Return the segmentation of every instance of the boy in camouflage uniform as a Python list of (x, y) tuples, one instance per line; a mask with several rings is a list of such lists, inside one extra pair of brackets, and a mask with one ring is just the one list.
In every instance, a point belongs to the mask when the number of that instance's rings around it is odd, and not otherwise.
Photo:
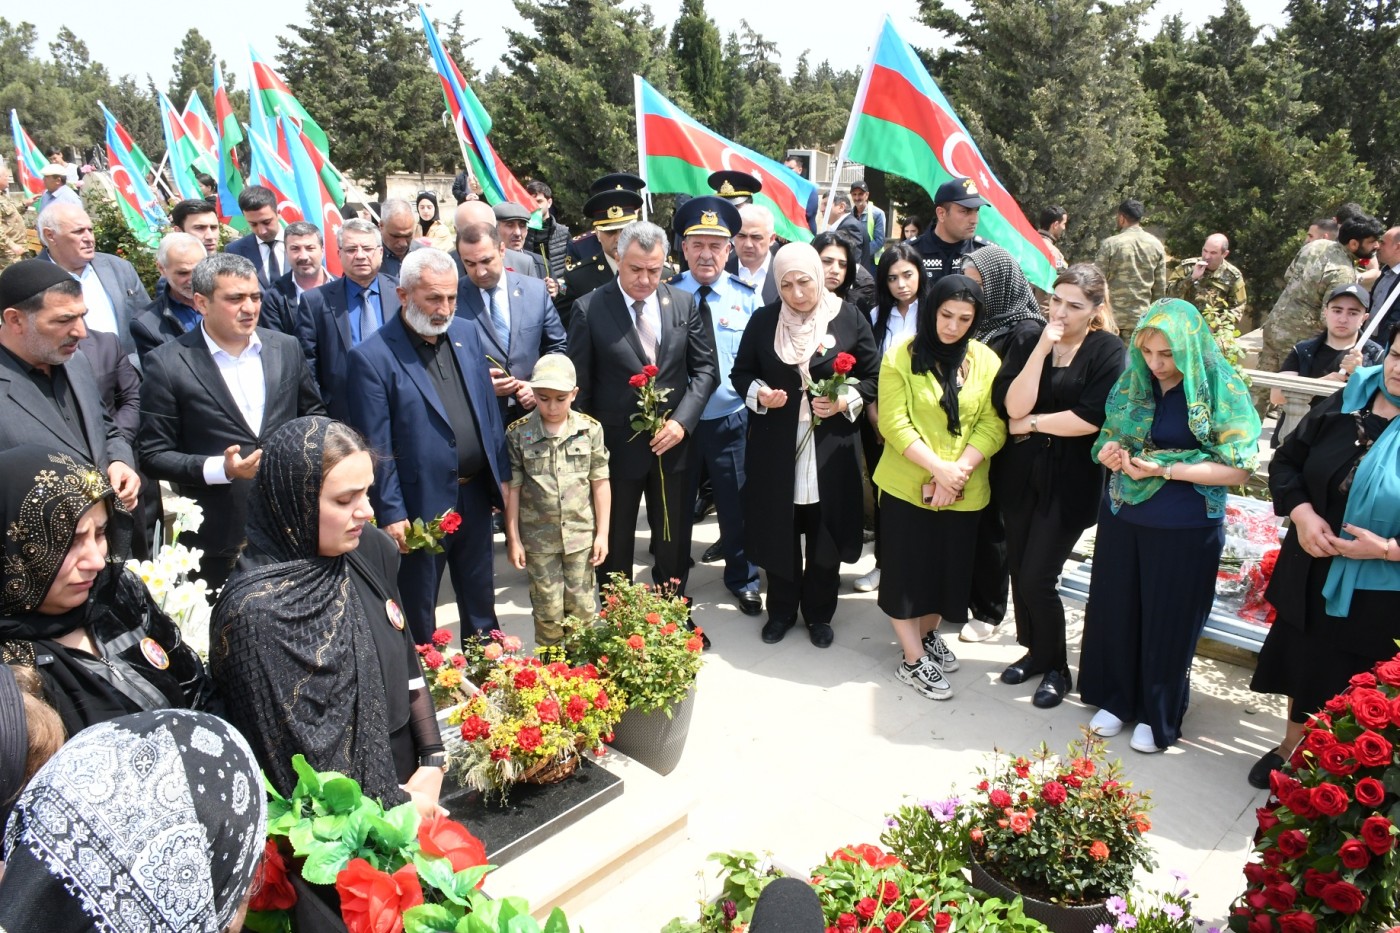
[(572, 411), (571, 405), (578, 392), (575, 367), (564, 354), (547, 354), (538, 360), (530, 384), (537, 408), (505, 429), (512, 472), (506, 506), (506, 533), (509, 560), (515, 567), (528, 570), (537, 647), (557, 645), (563, 636), (562, 622), (568, 615), (587, 620), (594, 613), (594, 570), (607, 556), (610, 506), (609, 461), (601, 425), (590, 416)]

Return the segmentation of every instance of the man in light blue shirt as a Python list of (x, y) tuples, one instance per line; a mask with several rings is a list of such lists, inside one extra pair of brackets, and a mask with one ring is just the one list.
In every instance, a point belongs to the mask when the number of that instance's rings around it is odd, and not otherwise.
[(45, 190), (39, 197), (37, 212), (41, 214), (46, 208), (55, 203), (67, 203), (83, 207), (81, 198), (68, 184), (68, 175), (65, 167), (51, 162), (41, 170)]
[[(758, 568), (744, 555), (744, 518), (741, 493), (745, 480), (744, 457), (748, 410), (728, 379), (746, 324), (759, 303), (753, 289), (724, 270), (731, 251), (731, 237), (741, 229), (740, 211), (724, 198), (709, 196), (691, 199), (677, 211), (674, 223), (690, 270), (670, 283), (692, 294), (714, 337), (719, 378), (698, 423), (691, 455), (704, 463), (710, 479), (720, 531), (719, 545), (725, 561), (724, 582), (746, 615), (756, 616), (762, 613)], [(691, 472), (698, 479), (701, 472), (694, 463)]]

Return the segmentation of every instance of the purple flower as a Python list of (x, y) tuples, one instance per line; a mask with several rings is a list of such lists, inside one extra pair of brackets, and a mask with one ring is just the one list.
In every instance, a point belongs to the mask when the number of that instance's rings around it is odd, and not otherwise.
[(1125, 915), (1128, 909), (1127, 904), (1124, 898), (1120, 896), (1114, 896), (1107, 899), (1105, 905), (1107, 910), (1116, 917), (1121, 917)]
[(921, 805), (935, 821), (942, 823), (951, 822), (956, 816), (960, 801), (959, 797), (952, 797), (942, 801), (922, 801)]
[(1113, 928), (1108, 924), (1105, 923), (1095, 926), (1093, 933), (1113, 933)]
[(1118, 924), (1120, 929), (1129, 930), (1134, 929), (1137, 925), (1137, 921), (1134, 915), (1128, 913), (1124, 913), (1119, 918)]
[(737, 915), (737, 906), (733, 900), (726, 899), (721, 905), (723, 914), (727, 922), (732, 922)]
[(1172, 877), (1179, 881), (1184, 881), (1188, 879), (1188, 874), (1178, 869), (1173, 869), (1168, 872)]
[(1184, 910), (1179, 906), (1175, 904), (1167, 904), (1163, 909), (1164, 914), (1172, 921), (1179, 921), (1184, 915)]
[(894, 828), (898, 826), (898, 822), (895, 818), (891, 817), (887, 817), (885, 820), (885, 825), (889, 828)]

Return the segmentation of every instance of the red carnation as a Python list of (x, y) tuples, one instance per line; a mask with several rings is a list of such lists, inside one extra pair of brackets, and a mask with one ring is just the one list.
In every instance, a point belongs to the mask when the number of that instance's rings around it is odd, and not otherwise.
[(1358, 839), (1350, 839), (1343, 843), (1338, 851), (1338, 856), (1343, 865), (1348, 869), (1357, 870), (1365, 868), (1371, 860), (1371, 854), (1365, 843)]
[(856, 912), (861, 918), (868, 921), (873, 918), (878, 906), (877, 902), (872, 897), (866, 897), (859, 900), (855, 906)]
[(1331, 817), (1339, 816), (1345, 812), (1350, 803), (1350, 799), (1345, 791), (1335, 784), (1323, 783), (1311, 790), (1311, 799), (1313, 804), (1321, 814)]
[(600, 690), (593, 701), (594, 709), (603, 710), (609, 708), (610, 702), (606, 691)]
[(1323, 890), (1321, 898), (1324, 904), (1342, 914), (1354, 914), (1360, 911), (1366, 900), (1366, 896), (1361, 890), (1351, 883), (1343, 881), (1339, 881), (1327, 885)]
[(1011, 806), (1012, 799), (1009, 793), (1005, 789), (998, 788), (991, 791), (989, 798), (989, 802), (994, 806), (1000, 808), (1005, 808)]
[(659, 373), (659, 367), (649, 364), (643, 367), (642, 374), (649, 378), (655, 378)]
[(471, 715), (462, 722), (461, 729), (461, 735), (464, 741), (470, 742), (487, 737), (490, 733), (490, 726), (487, 721), (476, 715)]
[(1305, 911), (1298, 911), (1283, 915), (1278, 920), (1282, 933), (1316, 933), (1316, 921), (1312, 914)]
[(430, 649), (423, 654), (423, 660), (425, 665), (431, 670), (435, 670), (444, 664), (444, 658), (442, 654), (435, 649)]
[(1400, 655), (1390, 660), (1382, 662), (1375, 667), (1376, 677), (1383, 683), (1393, 686), (1400, 686)]
[(634, 634), (628, 638), (626, 643), (628, 647), (634, 650), (640, 650), (644, 648), (645, 644), (644, 638), (640, 635)]
[(898, 885), (893, 881), (885, 881), (881, 883), (880, 890), (882, 904), (887, 907), (895, 903), (900, 896), (900, 891)]
[(436, 629), (433, 633), (431, 639), (433, 644), (439, 648), (444, 647), (451, 641), (452, 636), (450, 631), (446, 629)]
[(1045, 784), (1042, 790), (1042, 796), (1046, 804), (1052, 806), (1058, 806), (1066, 801), (1067, 797), (1067, 791), (1064, 785), (1056, 781), (1050, 781)]
[(539, 727), (528, 726), (521, 728), (517, 734), (517, 743), (522, 750), (527, 753), (532, 752), (539, 747), (542, 741), (542, 733)]
[(1374, 815), (1364, 820), (1360, 828), (1360, 835), (1372, 852), (1377, 855), (1383, 855), (1391, 851), (1394, 843), (1392, 832), (1393, 826), (1389, 819), (1382, 816)]
[(1372, 777), (1366, 777), (1358, 781), (1354, 789), (1354, 795), (1357, 802), (1366, 807), (1378, 807), (1384, 802), (1386, 795), (1386, 789), (1380, 781)]
[(504, 747), (498, 747), (491, 750), (490, 757), (492, 761), (500, 761), (508, 759), (510, 756), (510, 752), (508, 748)]
[(588, 709), (588, 703), (582, 696), (576, 695), (571, 697), (565, 707), (565, 711), (570, 720), (575, 723), (579, 722), (586, 716)]
[(1345, 776), (1354, 773), (1359, 766), (1355, 759), (1355, 751), (1352, 745), (1345, 743), (1340, 743), (1323, 749), (1319, 756), (1319, 762), (1323, 769), (1336, 776)]
[(542, 723), (558, 723), (561, 711), (558, 701), (552, 697), (550, 697), (536, 704), (536, 710)]
[(638, 373), (631, 376), (628, 381), (630, 386), (634, 388), (642, 388), (647, 384), (648, 378), (643, 374)]
[(842, 352), (837, 354), (833, 363), (833, 369), (836, 373), (845, 375), (851, 372), (856, 362), (856, 358), (848, 353)]
[(1278, 847), (1287, 859), (1295, 859), (1307, 852), (1308, 842), (1306, 835), (1299, 830), (1293, 829), (1281, 833), (1277, 841)]
[(1388, 727), (1390, 721), (1389, 699), (1378, 690), (1363, 688), (1354, 690), (1350, 695), (1351, 710), (1358, 723), (1367, 728), (1375, 729)]
[(450, 510), (439, 519), (439, 529), (445, 534), (452, 534), (460, 527), (462, 520), (460, 514), (452, 510)]
[(1357, 737), (1353, 743), (1357, 760), (1360, 765), (1367, 767), (1380, 767), (1390, 764), (1393, 749), (1390, 742), (1376, 732), (1368, 730)]
[(905, 922), (905, 915), (898, 911), (889, 911), (884, 918), (884, 927), (887, 933), (896, 933)]
[(536, 686), (538, 681), (538, 675), (535, 669), (526, 667), (517, 672), (514, 678), (514, 685), (516, 689), (520, 690), (532, 688)]

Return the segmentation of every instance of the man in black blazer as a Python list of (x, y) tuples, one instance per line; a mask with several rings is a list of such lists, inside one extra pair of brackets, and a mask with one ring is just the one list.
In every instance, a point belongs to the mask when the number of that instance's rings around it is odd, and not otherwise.
[(353, 219), (345, 222), (337, 235), (344, 274), (342, 278), (302, 294), (297, 309), (297, 333), (304, 353), (331, 417), (344, 421), (348, 420), (349, 356), (351, 350), (400, 313), (396, 281), (381, 274), (382, 244), (380, 230), (368, 221)]
[[(575, 405), (601, 422), (609, 451), (612, 501), (608, 559), (599, 568), (600, 582), (612, 571), (631, 577), (639, 504), (645, 495), (654, 554), (653, 581), (659, 584), (674, 580), (683, 595), (689, 567), (693, 495), (688, 469), (690, 438), (718, 378), (713, 336), (689, 293), (660, 283), (669, 240), (665, 231), (648, 221), (627, 225), (618, 239), (619, 273), (617, 282), (596, 289), (575, 303), (569, 327), (569, 354), (577, 369), (579, 390)], [(653, 435), (634, 436), (629, 420), (637, 411), (637, 391), (628, 381), (649, 366), (656, 366), (656, 387), (671, 392), (660, 409), (670, 412), (663, 427)]]
[(194, 306), (195, 301), (191, 284), (194, 269), (209, 253), (195, 235), (176, 231), (163, 236), (157, 251), (156, 262), (161, 276), (155, 299), (132, 320), (130, 329), (138, 356), (142, 362), (153, 349), (186, 333), (198, 326), (200, 317)]
[(194, 271), (193, 285), (201, 326), (148, 354), (141, 394), (141, 423), (138, 442), (143, 467), (153, 479), (169, 481), (178, 492), (202, 505), (205, 523), (187, 544), (205, 549), (201, 575), (213, 589), (223, 584), (244, 542), (247, 503), (260, 460), (262, 439), (292, 419), (325, 412), (296, 339), (258, 326), (261, 292), (253, 265), (246, 258), (222, 252), (203, 260)]
[(260, 185), (248, 185), (238, 195), (238, 205), (251, 232), (229, 243), (225, 251), (248, 259), (255, 267), (260, 285), (265, 289), (288, 269), (281, 222), (277, 212), (277, 196), (271, 189)]
[[(454, 228), (459, 231), (472, 224), (484, 224), (495, 227), (497, 223), (496, 213), (485, 201), (476, 200), (460, 203), (454, 213)], [(505, 268), (524, 276), (545, 279), (544, 263), (537, 255), (508, 247), (505, 251)], [(452, 253), (456, 261), (459, 278), (467, 276), (466, 270), (456, 249)]]
[(27, 444), (38, 444), (69, 453), (103, 471), (128, 509), (135, 505), (140, 487), (132, 448), (104, 407), (92, 366), (77, 344), (88, 334), (82, 319), (86, 312), (81, 284), (57, 265), (39, 259), (17, 262), (0, 273), (0, 451)]
[(313, 223), (298, 221), (287, 225), (283, 232), (285, 248), (289, 269), (264, 290), (260, 326), (297, 337), (296, 325), (298, 304), (302, 293), (336, 281), (324, 266), (324, 240), (322, 232)]

